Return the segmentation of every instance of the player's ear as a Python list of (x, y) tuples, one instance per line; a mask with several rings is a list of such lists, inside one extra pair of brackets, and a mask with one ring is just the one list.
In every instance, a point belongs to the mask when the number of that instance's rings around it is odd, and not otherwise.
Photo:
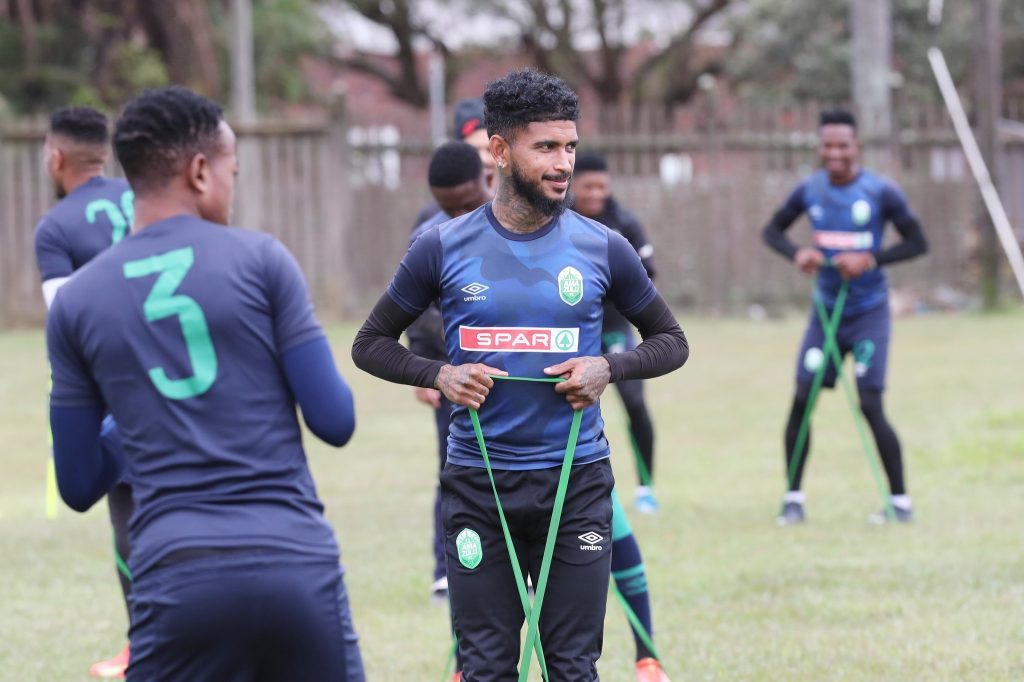
[(501, 135), (492, 135), (489, 139), (489, 150), (498, 168), (503, 169), (509, 166), (511, 162), (510, 156), (511, 152), (510, 144)]
[(55, 146), (48, 146), (49, 155), (48, 162), (51, 168), (58, 171), (63, 170), (67, 164), (67, 157), (61, 149)]
[(206, 155), (200, 152), (194, 155), (189, 162), (187, 170), (187, 182), (190, 187), (200, 194), (204, 194), (209, 191), (210, 183), (210, 165)]

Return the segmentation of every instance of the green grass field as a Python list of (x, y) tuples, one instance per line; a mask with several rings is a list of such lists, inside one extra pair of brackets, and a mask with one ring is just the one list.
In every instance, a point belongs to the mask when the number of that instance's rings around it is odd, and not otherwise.
[[(1024, 680), (1024, 385), (1024, 312), (989, 316), (936, 316), (897, 321), (886, 406), (904, 445), (917, 519), (911, 527), (868, 527), (863, 517), (882, 506), (841, 393), (825, 394), (815, 421), (814, 448), (806, 480), (809, 524), (780, 530), (773, 519), (784, 487), (780, 436), (790, 397), (792, 366), (803, 318), (764, 323), (683, 317), (693, 356), (683, 371), (648, 384), (658, 436), (657, 487), (663, 510), (653, 518), (630, 514), (650, 573), (657, 640), (672, 680)], [(445, 609), (429, 603), (431, 508), (436, 471), (433, 426), (428, 409), (414, 402), (411, 389), (381, 382), (353, 369), (347, 354), (353, 326), (331, 330), (343, 371), (356, 390), (359, 426), (352, 444), (337, 452), (308, 439), (308, 450), (322, 499), (340, 537), (357, 626), (370, 681), (440, 681), (448, 642)], [(0, 487), (0, 680), (84, 681), (89, 663), (115, 653), (124, 642), (125, 619), (114, 574), (105, 504), (82, 516), (62, 507), (57, 521), (44, 520), (46, 367), (41, 331), (0, 334), (0, 423), (4, 464)], [(622, 612), (610, 601), (601, 674), (607, 682), (632, 680), (632, 644)], [(618, 398), (609, 394), (604, 409), (624, 501), (630, 502), (635, 477)]]

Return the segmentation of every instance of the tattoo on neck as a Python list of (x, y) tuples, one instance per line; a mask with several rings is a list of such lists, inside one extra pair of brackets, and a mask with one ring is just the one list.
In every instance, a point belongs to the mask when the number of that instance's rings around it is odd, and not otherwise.
[(518, 234), (529, 234), (538, 230), (550, 220), (551, 216), (541, 214), (537, 211), (522, 197), (515, 192), (510, 183), (499, 177), (496, 195), (492, 205), (495, 216), (504, 228), (511, 232)]

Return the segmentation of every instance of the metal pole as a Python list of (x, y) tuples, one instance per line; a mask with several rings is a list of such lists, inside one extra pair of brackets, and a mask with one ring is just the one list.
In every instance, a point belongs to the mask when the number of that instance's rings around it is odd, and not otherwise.
[(866, 162), (891, 172), (887, 146), (890, 140), (892, 123), (891, 88), (892, 41), (890, 0), (856, 0), (850, 3), (850, 13), (852, 40), (851, 71), (853, 98), (860, 115), (859, 126), (866, 144)]
[(442, 55), (435, 51), (430, 54), (428, 65), (428, 84), (431, 133), (435, 147), (441, 144), (447, 139), (445, 121), (446, 117), (445, 110), (445, 96), (444, 59)]
[(252, 123), (256, 117), (253, 47), (252, 11), (252, 0), (232, 0), (233, 24), (232, 77), (232, 108), (239, 123)]
[(984, 159), (973, 134), (962, 104), (942, 53), (937, 47), (932, 46), (928, 50), (928, 58), (960, 142), (982, 196), (986, 208), (992, 220), (993, 226), (1013, 271), (1020, 291), (1024, 296), (1024, 255), (1015, 237), (1007, 215), (993, 183)]
[[(1001, 146), (998, 134), (998, 120), (1001, 114), (1002, 92), (1002, 67), (1001, 32), (999, 22), (1001, 0), (975, 0), (975, 22), (973, 58), (974, 65), (973, 82), (973, 107), (978, 145), (992, 177), (991, 182), (997, 186), (998, 181)], [(983, 204), (977, 207), (978, 224), (981, 230), (980, 251), (982, 296), (984, 309), (995, 309), (1000, 297), (1000, 264), (999, 245), (996, 233), (989, 228), (989, 217)]]

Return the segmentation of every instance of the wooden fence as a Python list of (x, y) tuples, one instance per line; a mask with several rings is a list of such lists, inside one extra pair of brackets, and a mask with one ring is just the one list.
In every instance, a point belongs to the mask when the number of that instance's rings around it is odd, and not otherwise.
[[(674, 304), (706, 312), (735, 313), (756, 302), (771, 309), (807, 299), (808, 282), (760, 243), (759, 230), (795, 184), (816, 166), (814, 120), (801, 114), (710, 116), (698, 106), (662, 125), (637, 128), (628, 134), (585, 136), (580, 147), (605, 151), (611, 160), (617, 197), (642, 217), (657, 252), (659, 287)], [(430, 144), (425, 138), (409, 139), (387, 125), (347, 125), (328, 123), (266, 122), (238, 129), (240, 168), (233, 223), (275, 234), (294, 252), (308, 278), (321, 318), (362, 317), (386, 286), (404, 250), (414, 217), (429, 198), (425, 180)], [(894, 285), (928, 299), (943, 291), (974, 292), (973, 255), (977, 196), (966, 166), (944, 118), (932, 114), (907, 118), (890, 140), (876, 141), (865, 151), (872, 165), (880, 166), (900, 182), (921, 219), (932, 247), (927, 259), (891, 269)], [(53, 201), (42, 158), (43, 127), (36, 125), (6, 125), (0, 132), (0, 325), (35, 324), (42, 320), (43, 310), (32, 246), (33, 227)], [(1024, 218), (1024, 142), (1009, 139), (1002, 166), (1003, 192), (1015, 226)], [(806, 223), (794, 228), (795, 238), (807, 240)]]

